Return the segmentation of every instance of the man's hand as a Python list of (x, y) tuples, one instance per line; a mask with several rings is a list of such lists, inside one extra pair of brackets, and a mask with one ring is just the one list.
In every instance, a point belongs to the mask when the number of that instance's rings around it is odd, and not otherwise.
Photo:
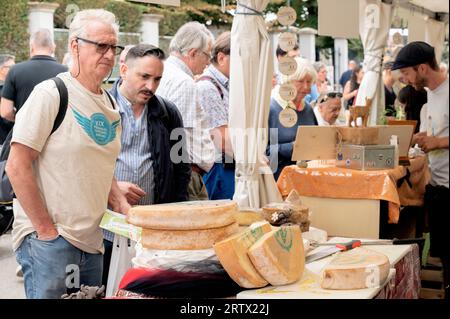
[(138, 203), (140, 199), (146, 195), (146, 192), (139, 187), (138, 185), (132, 183), (121, 181), (117, 181), (118, 185), (122, 193), (126, 198), (129, 204), (134, 205)]
[(130, 203), (128, 203), (127, 199), (123, 193), (122, 192), (115, 178), (113, 178), (113, 180), (109, 194), (108, 199), (108, 205), (110, 209), (116, 212), (121, 213), (126, 215), (131, 207)]
[(426, 153), (436, 149), (445, 148), (444, 141), (445, 138), (446, 140), (446, 144), (448, 148), (448, 137), (446, 138), (432, 136), (427, 136), (427, 132), (422, 132), (415, 134), (413, 137), (413, 143), (416, 144)]
[(58, 237), (60, 235), (54, 226), (51, 226), (51, 227), (43, 229), (36, 229), (36, 232), (39, 240), (47, 241), (52, 240)]

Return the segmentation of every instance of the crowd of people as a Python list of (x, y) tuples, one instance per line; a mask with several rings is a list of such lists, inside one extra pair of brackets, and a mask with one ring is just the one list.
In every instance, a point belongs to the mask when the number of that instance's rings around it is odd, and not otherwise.
[[(14, 203), (13, 247), (24, 278), (27, 298), (59, 298), (67, 292), (67, 265), (74, 265), (79, 273), (80, 284), (95, 286), (106, 284), (114, 234), (100, 230), (99, 224), (106, 208), (126, 214), (132, 205), (147, 205), (191, 200), (232, 199), (234, 193), (235, 163), (228, 130), (231, 32), (221, 33), (217, 38), (201, 23), (190, 22), (182, 26), (171, 40), (168, 53), (150, 44), (137, 44), (124, 47), (118, 44), (118, 24), (113, 13), (100, 9), (78, 11), (70, 25), (68, 44), (67, 66), (61, 65), (53, 58), (55, 47), (49, 31), (43, 28), (30, 36), (30, 60), (14, 65), (14, 55), (0, 55), (1, 115), (0, 128), (3, 141), (14, 125), (6, 170), (16, 196)], [(292, 56), (298, 67), (293, 75), (274, 74), (269, 117), (269, 142), (266, 152), (276, 179), (284, 167), (296, 163), (291, 160), (297, 127), (303, 125), (345, 125), (344, 111), (354, 105), (364, 73), (363, 68), (352, 60), (340, 80), (341, 90), (335, 91), (327, 79), (327, 66), (321, 62), (313, 63), (301, 57), (298, 46), (288, 53), (277, 48), (276, 57)], [(402, 105), (407, 118), (421, 121), (413, 141), (429, 154), (433, 179), (427, 190), (427, 203), (435, 210), (436, 200), (446, 204), (448, 200), (448, 75), (437, 68), (433, 50), (426, 59), (406, 45), (395, 61), (384, 63), (383, 74), (389, 116), (395, 117), (395, 105)], [(68, 99), (63, 119), (58, 128), (53, 127), (63, 102), (53, 77), (58, 77), (67, 89)], [(108, 92), (102, 85), (114, 66), (118, 55), (120, 77)], [(294, 85), (297, 94), (290, 102), (280, 97), (279, 87), (287, 82)], [(281, 112), (292, 112), (294, 121), (287, 124), (279, 120)], [(442, 227), (434, 226), (434, 242), (441, 239)], [(435, 214), (435, 225), (446, 225), (445, 217)], [(408, 84), (398, 92), (393, 89), (396, 80)], [(445, 255), (437, 246), (438, 254)]]

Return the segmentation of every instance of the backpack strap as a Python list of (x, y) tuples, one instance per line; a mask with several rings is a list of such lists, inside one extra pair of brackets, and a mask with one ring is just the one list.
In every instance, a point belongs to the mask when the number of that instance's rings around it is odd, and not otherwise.
[(224, 96), (223, 92), (220, 86), (216, 80), (210, 76), (204, 75), (197, 79), (197, 82), (202, 81), (208, 81), (212, 83), (217, 89), (220, 95), (222, 100), (223, 100)]
[(52, 79), (55, 83), (58, 90), (60, 96), (60, 100), (58, 112), (56, 117), (54, 123), (52, 130), (50, 134), (54, 133), (59, 127), (63, 121), (65, 116), (68, 104), (68, 93), (67, 88), (61, 78), (57, 77), (52, 78)]
[(103, 90), (106, 94), (114, 110), (116, 109), (114, 101), (112, 97), (108, 91), (107, 90)]

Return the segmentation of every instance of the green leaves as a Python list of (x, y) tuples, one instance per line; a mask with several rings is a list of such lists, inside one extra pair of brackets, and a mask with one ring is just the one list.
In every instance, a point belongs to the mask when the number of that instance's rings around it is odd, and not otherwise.
[(0, 53), (12, 54), (16, 56), (16, 62), (19, 62), (28, 59), (29, 53), (29, 49), (28, 42), (29, 36), (27, 32), (28, 26), (28, 0), (17, 0), (13, 1), (7, 0), (0, 0)]

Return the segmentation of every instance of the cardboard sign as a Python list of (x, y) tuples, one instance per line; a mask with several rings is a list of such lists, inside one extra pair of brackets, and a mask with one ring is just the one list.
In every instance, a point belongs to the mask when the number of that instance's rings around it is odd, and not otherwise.
[[(337, 126), (299, 126), (297, 132), (296, 139), (294, 143), (292, 158), (293, 161), (306, 160), (319, 160), (336, 159), (337, 130)], [(372, 126), (378, 128), (378, 145), (389, 145), (391, 136), (394, 135), (398, 136), (399, 146), (399, 157), (407, 157), (414, 130), (414, 126), (410, 125), (382, 125), (378, 126)]]

